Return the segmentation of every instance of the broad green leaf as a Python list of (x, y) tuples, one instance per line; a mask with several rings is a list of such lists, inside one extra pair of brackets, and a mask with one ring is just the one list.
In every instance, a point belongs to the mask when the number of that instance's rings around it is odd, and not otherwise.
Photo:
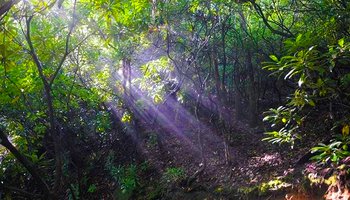
[(274, 55), (271, 55), (269, 56), (273, 61), (278, 62), (278, 58)]
[(340, 38), (342, 39), (338, 40), (338, 44), (340, 47), (344, 47), (344, 38)]

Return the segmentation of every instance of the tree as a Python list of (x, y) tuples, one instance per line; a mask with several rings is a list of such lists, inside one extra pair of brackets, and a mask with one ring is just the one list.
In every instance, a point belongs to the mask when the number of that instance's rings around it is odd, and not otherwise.
[[(95, 73), (87, 73), (88, 68), (98, 63), (94, 58), (98, 57), (100, 53), (95, 41), (102, 41), (94, 32), (90, 21), (83, 18), (89, 14), (81, 2), (72, 1), (56, 8), (54, 2), (49, 4), (22, 2), (12, 9), (16, 14), (11, 13), (3, 17), (1, 32), (2, 47), (1, 56), (1, 76), (3, 77), (1, 103), (2, 112), (1, 129), (1, 142), (19, 161), (29, 172), (44, 194), (45, 198), (54, 199), (59, 199), (71, 182), (75, 182), (64, 171), (64, 166), (68, 163), (76, 163), (76, 145), (81, 144), (85, 141), (76, 139), (90, 137), (88, 133), (97, 133), (106, 131), (109, 123), (101, 125), (101, 118), (104, 111), (99, 109), (99, 104), (102, 100), (101, 96), (91, 86), (87, 86), (88, 78), (94, 77)], [(2, 176), (4, 182), (10, 185), (12, 182), (6, 176)], [(12, 124), (22, 127), (11, 131)], [(1, 174), (5, 174), (12, 166), (7, 166)], [(92, 114), (88, 110), (94, 108), (99, 112)], [(21, 138), (20, 142), (11, 143), (16, 137)], [(46, 171), (51, 169), (55, 172), (53, 177)], [(43, 173), (39, 173), (38, 166), (43, 166)], [(78, 136), (80, 130), (85, 130), (83, 136)], [(24, 182), (19, 188), (27, 186), (29, 182)], [(82, 120), (87, 118), (90, 123), (84, 124)], [(31, 177), (25, 174), (26, 180), (30, 181)], [(55, 161), (53, 165), (46, 163), (51, 160)]]
[[(343, 1), (338, 1), (334, 4), (329, 2), (323, 2), (322, 4), (310, 3), (307, 7), (321, 17), (313, 18), (308, 18), (310, 15), (305, 15), (305, 21), (302, 23), (308, 24), (310, 29), (301, 33), (294, 39), (289, 39), (285, 41), (285, 54), (278, 59), (277, 56), (271, 55), (272, 62), (266, 65), (265, 68), (272, 71), (285, 79), (293, 82), (295, 90), (290, 93), (290, 97), (283, 106), (268, 111), (265, 120), (271, 122), (273, 127), (278, 129), (267, 133), (267, 139), (275, 143), (290, 143), (293, 147), (297, 139), (306, 140), (311, 137), (319, 137), (318, 144), (309, 144), (317, 146), (312, 149), (313, 160), (322, 164), (322, 168), (328, 168), (337, 169), (350, 154), (347, 149), (348, 141), (348, 116), (349, 118), (348, 107), (349, 103), (348, 88), (349, 71), (348, 64), (349, 45), (347, 41), (349, 37), (349, 26), (339, 25), (344, 23), (347, 8)], [(347, 179), (344, 171), (347, 167), (333, 171), (337, 176), (337, 180), (340, 185), (347, 184)], [(337, 10), (338, 16), (340, 20), (335, 20), (334, 16), (330, 10)]]

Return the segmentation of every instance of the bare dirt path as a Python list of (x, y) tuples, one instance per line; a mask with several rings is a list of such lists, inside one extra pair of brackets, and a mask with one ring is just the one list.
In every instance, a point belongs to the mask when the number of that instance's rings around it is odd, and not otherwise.
[[(292, 177), (296, 173), (293, 167), (298, 156), (292, 155), (288, 155), (289, 150), (280, 151), (278, 146), (274, 146), (266, 142), (261, 141), (264, 136), (263, 133), (256, 133), (257, 131), (240, 122), (236, 124), (232, 133), (231, 141), (229, 141), (229, 153), (231, 162), (228, 165), (225, 161), (224, 140), (222, 136), (215, 132), (215, 128), (208, 123), (202, 126), (201, 132), (202, 136), (203, 152), (206, 162), (206, 167), (203, 172), (189, 188), (184, 185), (178, 185), (173, 192), (169, 194), (169, 198), (176, 199), (238, 199), (242, 197), (235, 196), (238, 190), (241, 194), (248, 193), (259, 185), (266, 184), (270, 181), (282, 179), (288, 176)], [(150, 148), (148, 139), (144, 141), (145, 157), (161, 171), (171, 167), (183, 168), (189, 177), (199, 169), (201, 164), (200, 147), (197, 136), (197, 129), (190, 125), (184, 125), (180, 131), (181, 135), (173, 133), (171, 129), (161, 129), (156, 131), (161, 132), (163, 139), (163, 151), (155, 146)], [(291, 184), (285, 183), (284, 187), (290, 188)], [(269, 196), (261, 197), (261, 199), (267, 199), (273, 196)], [(247, 199), (256, 199), (259, 197), (255, 196)], [(278, 198), (279, 192), (273, 199)]]

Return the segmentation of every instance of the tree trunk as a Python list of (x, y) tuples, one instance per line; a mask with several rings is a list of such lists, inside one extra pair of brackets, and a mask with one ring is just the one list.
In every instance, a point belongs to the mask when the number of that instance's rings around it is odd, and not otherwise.
[(212, 65), (214, 69), (214, 75), (216, 90), (219, 103), (221, 103), (221, 88), (220, 90), (221, 86), (219, 70), (218, 62), (217, 58), (216, 49), (213, 48), (215, 47), (212, 47), (211, 58)]
[[(239, 89), (240, 79), (239, 65), (238, 62), (234, 62), (237, 64), (233, 66), (233, 77), (232, 77), (234, 88), (234, 102), (235, 110), (237, 118), (240, 118), (242, 115), (242, 105), (241, 101), (242, 99), (241, 94)], [(237, 119), (234, 120), (237, 121)], [(237, 57), (236, 60), (238, 59)]]
[(242, 115), (242, 108), (241, 97), (240, 93), (238, 89), (238, 85), (236, 85), (236, 88), (234, 94), (235, 109), (237, 118), (240, 118)]
[(203, 89), (203, 85), (200, 85), (201, 88), (199, 92), (199, 95), (197, 96), (195, 110), (194, 110), (196, 121), (197, 135), (197, 139), (199, 146), (201, 161), (199, 168), (195, 173), (188, 178), (187, 183), (187, 187), (190, 187), (193, 182), (203, 173), (206, 167), (206, 159), (204, 153), (203, 145), (202, 130), (201, 131), (202, 127), (200, 126), (199, 111), (199, 107), (201, 100), (202, 102)]
[(221, 36), (223, 52), (223, 58), (222, 65), (223, 63), (222, 78), (221, 86), (222, 96), (225, 101), (227, 99), (223, 97), (227, 96), (226, 95), (225, 83), (226, 79), (225, 80), (226, 76), (227, 59), (226, 52), (226, 25), (224, 21), (221, 28)]
[(32, 176), (35, 181), (37, 182), (40, 187), (40, 188), (44, 193), (47, 198), (52, 199), (52, 194), (51, 196), (50, 190), (46, 182), (41, 178), (39, 170), (25, 157), (24, 157), (8, 139), (6, 134), (2, 131), (0, 129), (0, 144), (7, 148), (14, 156), (28, 171)]
[(246, 61), (248, 74), (249, 80), (248, 86), (249, 104), (249, 123), (252, 127), (257, 125), (257, 117), (258, 113), (257, 108), (257, 93), (255, 85), (253, 64), (252, 63), (252, 55), (250, 50), (248, 49), (246, 49)]
[(248, 98), (249, 122), (250, 126), (256, 126), (257, 122), (257, 114), (258, 116), (257, 107), (257, 97), (255, 85), (254, 74), (254, 69), (252, 59), (251, 44), (250, 37), (248, 31), (247, 24), (245, 16), (243, 12), (242, 5), (240, 5), (239, 10), (240, 20), (241, 26), (245, 34), (244, 41), (243, 40), (244, 43), (245, 61), (246, 68), (248, 80), (248, 85), (247, 90)]
[(122, 83), (124, 91), (124, 99), (126, 100), (130, 100), (131, 96), (132, 96), (131, 91), (131, 66), (130, 59), (126, 58), (123, 58), (122, 61), (122, 67), (123, 79)]
[(0, 20), (2, 16), (11, 9), (11, 7), (18, 3), (21, 0), (10, 0), (8, 1), (7, 1), (3, 3), (0, 4)]
[(50, 84), (43, 72), (43, 67), (41, 62), (38, 56), (35, 51), (31, 38), (30, 24), (33, 16), (32, 16), (27, 19), (26, 23), (27, 27), (27, 35), (26, 39), (30, 49), (30, 53), (37, 68), (39, 73), (39, 76), (44, 86), (44, 91), (46, 99), (46, 102), (48, 109), (47, 113), (49, 117), (50, 129), (49, 133), (53, 141), (54, 146), (55, 158), (55, 168), (54, 183), (53, 190), (54, 194), (53, 196), (57, 197), (57, 195), (61, 193), (62, 168), (63, 164), (61, 146), (61, 141), (60, 134), (57, 128), (56, 123), (54, 112), (52, 93)]

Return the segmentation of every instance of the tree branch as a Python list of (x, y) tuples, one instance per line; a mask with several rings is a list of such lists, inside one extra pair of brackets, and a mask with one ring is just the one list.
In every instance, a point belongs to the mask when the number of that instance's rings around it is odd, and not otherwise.
[(26, 40), (29, 46), (30, 50), (30, 54), (32, 57), (37, 67), (39, 74), (40, 77), (45, 87), (49, 87), (48, 81), (47, 80), (43, 72), (43, 68), (42, 64), (39, 59), (35, 51), (31, 38), (31, 25), (30, 27), (31, 21), (34, 16), (33, 15), (26, 19)]
[(19, 152), (16, 148), (8, 139), (6, 134), (1, 130), (0, 131), (0, 144), (7, 148), (15, 157), (29, 172), (32, 176), (34, 180), (38, 183), (40, 187), (48, 198), (49, 196), (50, 198), (51, 194), (49, 188), (47, 184), (41, 177), (39, 174), (39, 170), (25, 157)]
[(0, 19), (2, 19), (3, 15), (8, 12), (11, 8), (13, 6), (19, 2), (21, 0), (10, 0), (8, 1), (7, 1), (3, 3), (1, 3), (0, 8)]
[(277, 34), (284, 37), (291, 38), (289, 37), (294, 37), (294, 35), (293, 34), (289, 32), (285, 32), (278, 30), (274, 29), (269, 23), (263, 12), (261, 8), (255, 1), (256, 0), (249, 0), (252, 4), (257, 13), (262, 19), (264, 23), (267, 27), (272, 33)]
[(28, 44), (30, 48), (30, 53), (36, 65), (39, 72), (39, 75), (44, 85), (44, 90), (46, 98), (46, 101), (48, 109), (48, 113), (50, 125), (50, 136), (51, 134), (53, 141), (54, 139), (55, 162), (55, 179), (53, 192), (56, 193), (51, 196), (56, 196), (57, 193), (60, 186), (62, 174), (62, 161), (60, 143), (60, 139), (59, 134), (56, 128), (55, 118), (54, 113), (53, 100), (50, 85), (45, 76), (43, 73), (43, 67), (35, 51), (33, 44), (31, 40), (30, 28), (31, 26), (30, 24), (33, 17), (33, 15), (26, 19), (26, 24), (27, 28), (26, 33), (26, 39)]
[(51, 87), (54, 81), (62, 67), (66, 59), (70, 52), (69, 49), (69, 44), (71, 35), (76, 22), (76, 5), (77, 1), (75, 0), (74, 2), (73, 11), (72, 22), (69, 28), (69, 31), (66, 38), (65, 50), (64, 54), (61, 59), (57, 67), (57, 68), (54, 73), (50, 80), (49, 85)]
[(43, 196), (41, 195), (31, 193), (21, 189), (9, 186), (7, 186), (3, 184), (1, 185), (0, 186), (1, 187), (5, 189), (5, 190), (9, 190), (14, 192), (17, 193), (21, 194), (26, 197), (30, 197), (32, 199), (43, 199)]

